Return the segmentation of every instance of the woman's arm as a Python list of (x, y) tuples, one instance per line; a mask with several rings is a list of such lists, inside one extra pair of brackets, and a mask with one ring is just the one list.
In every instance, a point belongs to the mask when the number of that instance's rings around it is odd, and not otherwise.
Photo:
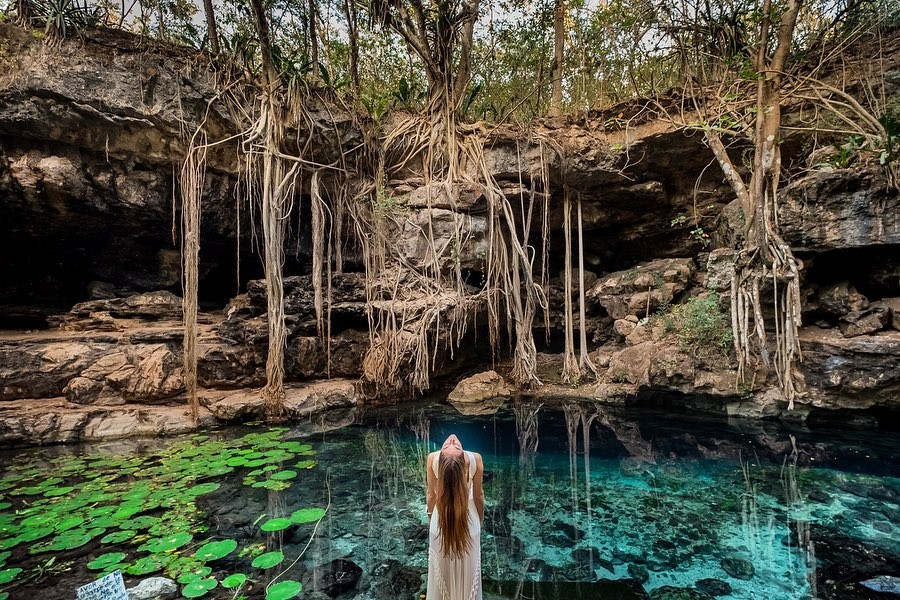
[(436, 479), (432, 463), (436, 458), (434, 452), (428, 455), (426, 461), (426, 467), (427, 471), (426, 480), (426, 509), (429, 520), (429, 522), (434, 509), (436, 493)]
[(476, 463), (476, 471), (473, 480), (473, 497), (478, 516), (482, 525), (484, 522), (484, 503), (483, 480), (483, 463), (481, 455), (473, 452)]

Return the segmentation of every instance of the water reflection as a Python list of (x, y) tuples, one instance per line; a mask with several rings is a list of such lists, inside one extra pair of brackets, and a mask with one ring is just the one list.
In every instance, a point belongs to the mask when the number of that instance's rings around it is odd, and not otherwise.
[[(829, 443), (803, 432), (801, 442), (793, 433), (779, 432), (769, 426), (732, 429), (721, 423), (678, 423), (670, 418), (647, 419), (599, 405), (569, 403), (561, 411), (527, 403), (513, 403), (510, 409), (489, 417), (467, 418), (457, 414), (434, 413), (429, 421), (432, 439), (441, 439), (451, 430), (486, 457), (487, 518), (483, 538), (483, 572), (494, 597), (595, 597), (604, 586), (608, 592), (630, 597), (644, 597), (655, 589), (657, 596), (689, 589), (728, 598), (811, 598), (819, 596), (814, 523), (827, 523), (829, 526), (845, 511), (844, 503), (859, 503), (859, 497), (838, 499), (828, 504), (809, 503), (800, 483), (829, 487), (834, 481), (848, 476), (832, 469), (810, 469), (809, 465), (842, 466), (841, 441)], [(898, 552), (895, 544), (880, 536), (858, 538), (860, 544), (877, 544), (889, 552)], [(435, 446), (416, 432), (410, 440), (420, 455)], [(897, 447), (881, 448), (892, 459), (897, 454)], [(875, 471), (884, 471), (884, 463), (870, 465)], [(610, 580), (618, 582), (617, 592), (610, 592)]]
[[(268, 551), (283, 551), (285, 563), (258, 578), (261, 583), (283, 576), (299, 580), (307, 592), (325, 592), (346, 600), (390, 600), (417, 597), (423, 591), (428, 542), (424, 497), (426, 456), (450, 433), (457, 433), (466, 448), (480, 452), (485, 460), (486, 519), (481, 541), (486, 598), (660, 598), (694, 594), (738, 599), (871, 598), (862, 582), (881, 575), (900, 575), (900, 478), (900, 441), (886, 436), (780, 429), (770, 424), (677, 420), (668, 415), (639, 415), (599, 405), (570, 403), (559, 407), (515, 402), (491, 415), (463, 415), (443, 406), (345, 412), (299, 425), (286, 434), (314, 445), (318, 465), (302, 474), (302, 483), (285, 490), (241, 486), (242, 473), (220, 477), (222, 487), (197, 503), (212, 537), (235, 539), (245, 554), (215, 567), (237, 571), (252, 557)], [(302, 507), (329, 507), (319, 526), (260, 532), (260, 521), (289, 515)], [(102, 449), (131, 455), (160, 450), (157, 441)], [(231, 597), (219, 589), (210, 598)], [(248, 597), (263, 597), (259, 586)], [(271, 469), (293, 468), (294, 461)]]

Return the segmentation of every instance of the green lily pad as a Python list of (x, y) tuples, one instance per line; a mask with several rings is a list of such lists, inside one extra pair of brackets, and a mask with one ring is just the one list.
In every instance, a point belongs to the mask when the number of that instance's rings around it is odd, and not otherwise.
[(118, 544), (130, 540), (136, 536), (138, 532), (134, 530), (119, 530), (106, 535), (100, 541), (104, 544)]
[(19, 537), (22, 542), (31, 542), (50, 535), (56, 531), (51, 527), (38, 527), (28, 529), (22, 533), (21, 533)]
[(22, 572), (22, 568), (11, 568), (0, 571), (0, 585), (2, 585), (11, 582), (18, 574)]
[(198, 563), (196, 563), (189, 569), (179, 575), (176, 582), (186, 585), (207, 577), (212, 572), (212, 568)]
[(248, 579), (246, 575), (241, 573), (237, 573), (228, 576), (221, 581), (221, 585), (225, 588), (230, 589), (237, 587), (241, 585)]
[(126, 573), (139, 576), (161, 571), (165, 566), (161, 558), (155, 555), (149, 555), (138, 560), (125, 569)]
[(211, 561), (220, 559), (226, 556), (235, 550), (238, 543), (234, 540), (228, 539), (220, 541), (207, 543), (203, 546), (195, 553), (195, 557), (201, 561)]
[(219, 483), (211, 482), (200, 484), (192, 487), (183, 492), (188, 496), (197, 496), (211, 492), (219, 489), (220, 485)]
[(267, 489), (273, 491), (281, 491), (287, 489), (291, 487), (291, 483), (284, 481), (268, 480), (266, 481), (253, 483), (251, 487), (256, 488), (262, 488)]
[(0, 550), (6, 550), (14, 547), (23, 541), (17, 536), (8, 538), (0, 540)]
[(304, 508), (296, 511), (291, 514), (290, 519), (293, 522), (298, 524), (319, 521), (325, 514), (325, 510), (320, 508)]
[(295, 466), (295, 468), (300, 469), (311, 469), (318, 463), (314, 460), (305, 460), (298, 462)]
[(274, 480), (283, 481), (293, 479), (297, 477), (297, 472), (292, 470), (285, 470), (274, 473), (268, 477)]
[(276, 584), (268, 588), (266, 594), (266, 600), (288, 600), (297, 596), (302, 591), (302, 584), (296, 581), (291, 580), (287, 580)]
[(201, 579), (191, 582), (182, 589), (182, 596), (186, 598), (195, 598), (202, 597), (218, 585), (218, 581), (214, 578), (208, 578), (206, 579)]
[(64, 487), (54, 488), (44, 492), (43, 496), (48, 497), (56, 497), (65, 495), (75, 490), (75, 487), (68, 486)]
[(0, 552), (0, 567), (2, 567), (5, 563), (7, 559), (11, 556), (11, 552), (9, 551), (2, 551), (4, 552)]
[(74, 516), (64, 519), (57, 524), (55, 528), (58, 532), (64, 532), (78, 527), (84, 523), (84, 519), (79, 516)]
[(268, 569), (280, 564), (285, 558), (283, 553), (278, 551), (268, 552), (261, 555), (252, 561), (251, 565), (255, 568)]
[(55, 537), (50, 544), (49, 549), (54, 551), (71, 550), (85, 545), (91, 541), (95, 536), (92, 530), (77, 529), (65, 532)]
[(0, 511), (5, 510), (11, 507), (12, 505), (11, 503), (7, 502), (0, 501)]
[(26, 528), (43, 526), (57, 519), (56, 515), (44, 513), (31, 515), (21, 521), (21, 526)]
[(87, 568), (93, 570), (104, 570), (111, 566), (122, 562), (126, 556), (126, 554), (122, 552), (105, 553), (97, 557), (92, 561), (87, 564)]
[(260, 528), (262, 531), (269, 532), (280, 531), (291, 527), (294, 523), (289, 518), (275, 518), (269, 520), (262, 524)]
[(193, 538), (192, 534), (186, 531), (182, 531), (167, 536), (154, 539), (147, 542), (147, 549), (154, 553), (173, 550), (190, 542)]

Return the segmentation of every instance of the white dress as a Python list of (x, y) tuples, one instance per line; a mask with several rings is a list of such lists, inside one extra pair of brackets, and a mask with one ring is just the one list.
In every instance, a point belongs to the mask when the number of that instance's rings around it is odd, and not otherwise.
[[(468, 487), (468, 520), (470, 539), (469, 551), (462, 557), (458, 559), (448, 557), (443, 553), (437, 510), (432, 513), (429, 531), (429, 551), (427, 593), (426, 600), (482, 600), (480, 536), (481, 527), (474, 501), (473, 490), (473, 480), (476, 469), (475, 458), (473, 453), (466, 451), (469, 464)], [(438, 459), (433, 460), (433, 469), (438, 477)]]

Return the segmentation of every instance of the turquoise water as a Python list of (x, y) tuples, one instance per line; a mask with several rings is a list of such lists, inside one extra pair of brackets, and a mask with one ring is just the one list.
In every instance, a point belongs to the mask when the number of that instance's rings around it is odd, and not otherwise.
[[(249, 598), (263, 598), (271, 584), (293, 579), (304, 586), (299, 597), (376, 599), (417, 598), (423, 590), (427, 556), (424, 457), (450, 433), (457, 433), (466, 449), (481, 452), (485, 463), (486, 519), (482, 537), (482, 568), (487, 598), (733, 598), (737, 599), (884, 598), (861, 583), (877, 576), (900, 576), (900, 442), (897, 435), (780, 428), (770, 424), (689, 420), (592, 408), (560, 410), (520, 405), (488, 416), (464, 416), (445, 406), (346, 414), (346, 427), (312, 423), (276, 432), (277, 440), (242, 442), (246, 429), (212, 433), (210, 437), (34, 451), (1, 457), (11, 473), (26, 473), (30, 487), (47, 478), (38, 465), (59, 465), (70, 453), (110, 467), (106, 485), (134, 493), (144, 474), (158, 478), (130, 517), (165, 517), (192, 534), (190, 540), (158, 554), (165, 560), (188, 559), (208, 540), (234, 540), (237, 548), (226, 557), (205, 562), (204, 581), (218, 582), (204, 597), (237, 598), (220, 584), (228, 574), (245, 573), (251, 580), (237, 592)], [(127, 572), (152, 550), (153, 535), (167, 536), (165, 529), (138, 532), (136, 538), (113, 543), (98, 541), (123, 527), (106, 526), (88, 543), (63, 551), (27, 553), (30, 544), (52, 545), (61, 532), (12, 546), (0, 570), (22, 568), (12, 581), (0, 586), (12, 598), (27, 598), (39, 590), (53, 590), (61, 598), (74, 597), (74, 589), (98, 574), (85, 566), (104, 554), (119, 552), (129, 586), (144, 578)], [(3, 492), (1, 517), (20, 538), (18, 510), (37, 512), (98, 478), (64, 474), (45, 500)], [(303, 520), (269, 532), (261, 529), (269, 520), (296, 515), (299, 509), (325, 510), (321, 520)], [(253, 559), (265, 552), (283, 552), (284, 560), (271, 570), (252, 566)], [(161, 461), (182, 468), (168, 492), (159, 467)], [(104, 515), (102, 506), (120, 501), (110, 495), (78, 509)], [(236, 466), (205, 471), (184, 466), (205, 461)], [(286, 485), (265, 485), (270, 475), (284, 473)], [(134, 469), (125, 477), (114, 476), (123, 459)], [(255, 460), (248, 466), (235, 459), (242, 454)], [(171, 457), (188, 447), (190, 458)], [(291, 439), (284, 449), (273, 445)]]

